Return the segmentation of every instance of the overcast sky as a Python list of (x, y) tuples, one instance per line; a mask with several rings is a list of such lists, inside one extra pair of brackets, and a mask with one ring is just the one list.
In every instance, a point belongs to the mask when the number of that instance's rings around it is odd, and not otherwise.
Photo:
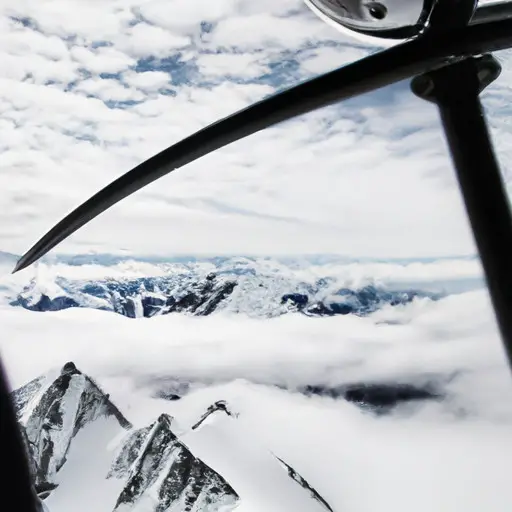
[[(377, 51), (361, 42), (349, 40), (317, 19), (300, 0), (82, 0), (4, 0), (0, 6), (0, 140), (2, 155), (0, 173), (0, 250), (21, 254), (63, 216), (103, 186), (153, 154), (210, 123), (272, 93)], [(153, 255), (198, 254), (263, 254), (334, 253), (354, 256), (403, 257), (465, 255), (475, 252), (434, 106), (415, 99), (404, 82), (373, 94), (305, 116), (232, 145), (170, 175), (106, 212), (55, 250), (67, 253), (103, 252)], [(511, 70), (505, 70), (498, 83), (488, 90), (485, 101), (492, 113), (492, 124), (506, 175), (512, 160), (509, 114)]]

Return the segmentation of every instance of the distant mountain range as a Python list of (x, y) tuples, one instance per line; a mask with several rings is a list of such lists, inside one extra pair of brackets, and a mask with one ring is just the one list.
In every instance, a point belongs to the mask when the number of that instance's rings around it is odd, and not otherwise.
[[(60, 310), (74, 307), (99, 309), (114, 312), (132, 318), (181, 313), (204, 316), (220, 311), (245, 314), (251, 316), (273, 317), (292, 312), (297, 312), (311, 316), (329, 316), (353, 314), (363, 316), (372, 313), (385, 306), (400, 306), (418, 299), (436, 300), (446, 295), (446, 290), (424, 289), (420, 286), (392, 285), (371, 279), (355, 281), (336, 274), (347, 271), (342, 266), (336, 267), (328, 261), (311, 270), (294, 262), (260, 261), (243, 258), (217, 258), (209, 260), (194, 260), (164, 264), (142, 264), (141, 272), (133, 272), (132, 264), (117, 262), (116, 266), (73, 265), (65, 264), (36, 270), (32, 278), (17, 281), (3, 294), (11, 305), (39, 312)], [(91, 273), (89, 269), (102, 269)]]

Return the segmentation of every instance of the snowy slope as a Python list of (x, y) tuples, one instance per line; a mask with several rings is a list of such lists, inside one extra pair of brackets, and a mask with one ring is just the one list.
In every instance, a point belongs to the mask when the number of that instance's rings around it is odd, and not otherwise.
[(100, 512), (113, 510), (118, 496), (122, 489), (122, 482), (105, 478), (109, 471), (114, 453), (111, 444), (120, 434), (119, 425), (111, 419), (100, 418), (81, 431), (73, 440), (66, 463), (61, 470), (59, 477), (59, 487), (44, 500), (50, 512), (68, 512), (72, 510), (78, 512), (88, 512), (95, 511)]
[(186, 418), (181, 424), (168, 414), (161, 414), (148, 426), (125, 432), (132, 427), (90, 377), (80, 372), (73, 363), (67, 363), (56, 378), (46, 375), (12, 392), (18, 406), (19, 420), (27, 439), (27, 449), (35, 468), (34, 483), (39, 495), (52, 512), (90, 509), (91, 490), (94, 494), (95, 510), (115, 511), (226, 512), (235, 508), (239, 510), (294, 510), (308, 512), (320, 512), (327, 504), (295, 471), (278, 459), (256, 438), (250, 435), (238, 421), (238, 415), (231, 413), (224, 402), (213, 403), (194, 425), (187, 425)]
[(205, 461), (226, 477), (241, 496), (241, 503), (238, 512), (255, 512), (259, 510), (267, 510), (271, 512), (325, 512), (325, 506), (313, 499), (303, 487), (290, 477), (286, 470), (278, 460), (252, 430), (247, 432), (238, 421), (218, 411), (211, 420), (183, 436), (184, 442)]

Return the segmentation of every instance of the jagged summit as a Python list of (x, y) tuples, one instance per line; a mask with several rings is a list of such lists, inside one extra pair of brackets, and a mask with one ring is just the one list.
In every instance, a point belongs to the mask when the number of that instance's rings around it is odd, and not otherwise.
[(236, 417), (236, 414), (233, 413), (228, 406), (225, 400), (219, 400), (207, 408), (206, 412), (202, 415), (198, 422), (193, 425), (192, 428), (194, 430), (200, 427), (206, 419), (210, 417), (213, 414), (220, 411), (226, 414), (231, 417)]
[(178, 510), (186, 512), (211, 512), (232, 510), (239, 500), (239, 496), (224, 478), (195, 456), (177, 437), (171, 429), (172, 417), (167, 414), (161, 414), (156, 421), (147, 427), (134, 431), (127, 439), (113, 464), (109, 477), (126, 478), (125, 484), (117, 500), (114, 510), (118, 511), (145, 506), (156, 512), (170, 510)]
[(170, 429), (173, 421), (173, 417), (168, 414), (164, 413), (163, 413), (157, 418), (157, 422), (169, 428)]
[(121, 428), (127, 429), (131, 428), (131, 424), (90, 377), (82, 373), (73, 362), (67, 362), (61, 369), (60, 374), (53, 380), (48, 376), (41, 376), (11, 393), (26, 442), (29, 457), (32, 462), (36, 491), (47, 494), (58, 486), (58, 473), (65, 464), (73, 438), (85, 427), (100, 417), (113, 418)]
[(81, 373), (73, 362), (68, 362), (63, 365), (63, 366), (61, 370), (61, 375), (70, 375), (76, 373), (74, 374), (79, 374)]

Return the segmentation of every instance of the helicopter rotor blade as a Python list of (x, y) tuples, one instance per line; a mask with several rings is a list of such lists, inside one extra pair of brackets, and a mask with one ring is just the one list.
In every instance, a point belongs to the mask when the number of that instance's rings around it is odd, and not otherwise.
[(256, 103), (197, 132), (148, 159), (108, 185), (69, 214), (49, 231), (19, 259), (12, 273), (26, 268), (76, 231), (103, 212), (123, 199), (169, 173), (216, 150), (259, 131), (295, 117), (376, 89), (436, 68), (455, 58), (462, 58), (470, 54), (501, 49), (512, 43), (512, 20), (477, 25), (461, 30), (456, 29), (436, 36), (435, 41), (424, 36), (390, 48), (303, 83)]

